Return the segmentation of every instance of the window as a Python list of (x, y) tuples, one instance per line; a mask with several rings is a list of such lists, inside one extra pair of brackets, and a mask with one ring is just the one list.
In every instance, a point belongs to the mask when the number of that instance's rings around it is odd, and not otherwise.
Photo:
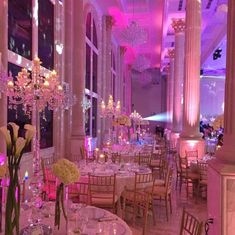
[(8, 49), (30, 60), (32, 59), (32, 0), (9, 0), (8, 3)]
[(39, 0), (38, 17), (39, 21), (38, 30), (38, 55), (42, 62), (42, 66), (50, 70), (54, 69), (54, 8), (52, 2), (49, 0)]
[[(8, 122), (14, 122), (20, 127), (19, 130), (19, 136), (23, 136), (24, 129), (24, 125), (27, 124), (31, 124), (31, 118), (22, 111), (22, 105), (12, 106), (8, 105), (7, 116)], [(14, 80), (17, 75), (19, 71), (20, 72), (22, 68), (14, 64), (10, 63), (8, 63), (8, 72), (11, 73)], [(28, 146), (26, 150), (26, 152), (30, 152), (31, 150), (31, 146)]]
[(116, 69), (115, 58), (113, 50), (111, 52), (111, 85), (112, 93), (114, 101), (115, 101), (115, 94), (116, 96), (115, 92), (116, 86), (115, 88), (116, 83), (115, 85), (116, 81)]
[[(38, 6), (38, 11), (34, 11), (37, 7), (33, 6), (34, 1), (30, 0), (9, 0), (8, 5), (8, 61), (9, 59), (8, 68), (14, 78), (23, 67), (29, 68), (34, 54), (37, 54), (42, 61), (42, 65), (46, 71), (54, 67), (54, 25), (53, 17), (54, 7), (50, 0), (38, 0)], [(40, 114), (40, 128), (41, 136), (40, 147), (43, 148), (53, 147), (53, 112), (46, 108), (43, 113)], [(13, 107), (8, 106), (8, 122), (16, 122), (20, 127), (20, 132), (23, 131), (24, 124), (31, 123), (31, 117), (25, 115), (21, 105), (16, 106), (18, 107)], [(38, 40), (38, 44), (35, 48), (38, 46), (38, 51), (33, 51), (32, 44), (33, 38), (32, 27), (32, 16), (39, 20), (39, 26), (35, 26), (35, 30), (38, 30)]]
[(97, 100), (98, 96), (97, 91), (98, 69), (98, 44), (96, 27), (95, 22), (91, 13), (87, 13), (86, 26), (86, 65), (85, 88), (85, 92), (86, 96), (91, 102), (91, 107), (87, 112), (85, 115), (85, 132), (87, 136), (97, 137)]

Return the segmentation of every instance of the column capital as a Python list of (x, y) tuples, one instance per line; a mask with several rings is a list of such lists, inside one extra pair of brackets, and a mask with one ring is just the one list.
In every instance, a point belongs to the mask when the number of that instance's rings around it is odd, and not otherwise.
[(174, 18), (172, 19), (172, 23), (171, 25), (175, 32), (176, 33), (180, 33), (185, 31), (185, 19), (183, 18)]
[(124, 55), (127, 50), (128, 49), (124, 46), (120, 46), (120, 54), (123, 55)]
[(106, 29), (109, 30), (107, 29), (112, 29), (112, 25), (113, 26), (115, 22), (114, 18), (110, 15), (105, 15)]
[(173, 48), (168, 48), (168, 51), (167, 52), (170, 59), (174, 59), (175, 53), (175, 49)]
[(165, 72), (167, 74), (171, 73), (170, 72), (170, 65), (168, 64), (163, 68), (163, 72)]

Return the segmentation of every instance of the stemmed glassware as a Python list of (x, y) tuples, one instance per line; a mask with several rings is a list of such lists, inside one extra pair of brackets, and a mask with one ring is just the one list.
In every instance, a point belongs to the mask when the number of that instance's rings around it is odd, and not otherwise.
[(32, 200), (31, 198), (32, 206), (32, 211), (31, 218), (29, 218), (30, 225), (38, 225), (41, 221), (41, 209), (43, 205), (43, 202), (41, 197), (42, 187), (43, 186), (41, 176), (34, 176), (31, 180), (29, 185), (29, 189), (32, 193)]

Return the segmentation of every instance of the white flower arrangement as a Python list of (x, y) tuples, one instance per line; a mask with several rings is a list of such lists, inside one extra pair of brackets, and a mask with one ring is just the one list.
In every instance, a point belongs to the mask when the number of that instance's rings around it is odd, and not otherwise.
[(57, 162), (53, 164), (52, 169), (52, 170), (54, 174), (60, 181), (66, 185), (73, 183), (78, 181), (80, 177), (80, 173), (78, 168), (77, 165), (72, 162), (64, 158), (57, 161)]

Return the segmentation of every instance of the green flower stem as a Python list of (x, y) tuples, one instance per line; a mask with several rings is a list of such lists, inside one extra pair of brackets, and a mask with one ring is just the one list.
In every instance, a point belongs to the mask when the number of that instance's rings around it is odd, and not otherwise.
[[(14, 234), (19, 235), (20, 229), (19, 223), (20, 209), (20, 186), (19, 182), (18, 175), (19, 164), (16, 163), (16, 159), (14, 159), (14, 156), (9, 156), (8, 159), (9, 166), (10, 181), (7, 194), (6, 211), (5, 231), (5, 235), (13, 235), (14, 233), (14, 228), (16, 233)], [(18, 189), (17, 198), (16, 196), (16, 192)]]
[(66, 227), (67, 226), (67, 222), (68, 220), (64, 205), (64, 185), (62, 182), (57, 188), (56, 197), (55, 214), (55, 220), (54, 225), (58, 227), (59, 230), (60, 226), (60, 217), (61, 207), (62, 209), (63, 215), (65, 219), (66, 223)]

